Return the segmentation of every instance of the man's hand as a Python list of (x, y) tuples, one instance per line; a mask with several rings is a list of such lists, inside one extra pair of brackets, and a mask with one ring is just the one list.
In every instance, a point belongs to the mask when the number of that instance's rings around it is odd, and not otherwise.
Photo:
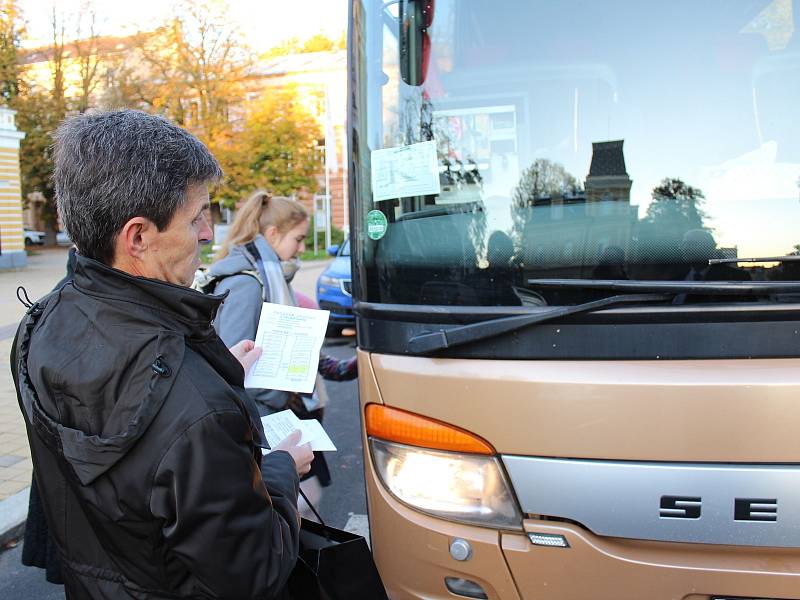
[(309, 443), (304, 444), (301, 446), (297, 445), (302, 436), (302, 431), (296, 430), (274, 447), (272, 451), (282, 450), (288, 452), (294, 460), (298, 475), (302, 476), (310, 471), (310, 466), (314, 456)]
[(262, 351), (261, 347), (255, 347), (254, 341), (248, 340), (243, 340), (231, 347), (229, 350), (240, 363), (243, 367), (246, 374), (250, 368), (258, 359), (261, 355)]

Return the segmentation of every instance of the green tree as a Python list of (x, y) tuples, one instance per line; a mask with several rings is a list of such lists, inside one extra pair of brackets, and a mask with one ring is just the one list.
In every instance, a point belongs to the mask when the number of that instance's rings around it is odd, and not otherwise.
[(16, 0), (0, 0), (0, 104), (10, 105), (19, 93), (19, 80), (18, 51), (20, 44), (23, 26)]
[(26, 133), (26, 137), (20, 142), (20, 166), (22, 185), (22, 198), (26, 199), (34, 192), (41, 193), (45, 200), (42, 216), (52, 228), (56, 223), (55, 195), (52, 180), (53, 165), (52, 154), (52, 134), (63, 116), (60, 112), (49, 90), (26, 89), (23, 85), (23, 91), (16, 100), (15, 105), (17, 111), (17, 128)]
[(267, 90), (262, 99), (247, 116), (241, 130), (231, 134), (224, 140), (219, 140), (211, 146), (226, 172), (226, 182), (216, 195), (227, 205), (232, 205), (256, 189), (267, 189), (277, 194), (287, 195), (306, 189), (315, 193), (317, 186), (315, 175), (322, 169), (318, 144), (321, 134), (317, 121), (298, 103), (297, 92), (294, 88)]
[(52, 158), (52, 133), (64, 118), (67, 110), (67, 104), (65, 96), (65, 29), (63, 17), (59, 16), (54, 7), (51, 17), (53, 44), (51, 51), (51, 80), (48, 88), (39, 87), (22, 77), (19, 83), (19, 93), (12, 105), (17, 111), (17, 127), (27, 135), (20, 143), (20, 166), (23, 203), (34, 192), (40, 193), (45, 200), (42, 211), (42, 216), (50, 228), (55, 230), (57, 224), (55, 194), (52, 182), (53, 163)]

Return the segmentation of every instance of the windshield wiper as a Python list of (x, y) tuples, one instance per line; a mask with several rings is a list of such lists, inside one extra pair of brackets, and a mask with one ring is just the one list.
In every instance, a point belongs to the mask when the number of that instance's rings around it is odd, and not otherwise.
[(800, 281), (777, 282), (761, 281), (677, 281), (617, 280), (567, 279), (529, 279), (527, 283), (531, 286), (543, 288), (560, 289), (605, 290), (625, 292), (674, 293), (690, 293), (702, 295), (747, 296), (754, 296), (793, 292), (800, 293)]
[(519, 315), (501, 318), (417, 335), (409, 339), (407, 346), (409, 352), (420, 354), (428, 353), (481, 340), (517, 330), (529, 326), (576, 314), (589, 312), (622, 304), (627, 304), (671, 301), (673, 294), (630, 294), (614, 296), (572, 306), (562, 306), (528, 315)]
[(729, 264), (742, 262), (745, 263), (772, 262), (796, 262), (800, 261), (800, 255), (788, 255), (784, 256), (760, 257), (734, 258), (726, 258), (708, 259), (708, 265), (723, 264)]

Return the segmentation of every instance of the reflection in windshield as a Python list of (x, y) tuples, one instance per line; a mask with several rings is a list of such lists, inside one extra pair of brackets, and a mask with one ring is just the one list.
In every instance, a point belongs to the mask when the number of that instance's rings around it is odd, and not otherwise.
[[(359, 163), (369, 169), (371, 152), (435, 140), (439, 187), (411, 197), (398, 189), (397, 198), (371, 199), (368, 177), (359, 197), (359, 214), (380, 209), (390, 224), (384, 237), (360, 246), (370, 299), (387, 302), (504, 305), (586, 301), (580, 294), (549, 296), (547, 291), (526, 289), (528, 279), (547, 278), (700, 281), (792, 280), (799, 276), (800, 263), (734, 263), (709, 265), (710, 259), (799, 254), (796, 225), (800, 216), (800, 127), (794, 107), (800, 102), (800, 44), (796, 33), (797, 1), (785, 0), (640, 3), (619, 0), (593, 3), (505, 1), (474, 3), (440, 0), (425, 32), (427, 53), (406, 52), (410, 37), (401, 37), (399, 16), (410, 0), (386, 4), (378, 0), (361, 0), (363, 59), (359, 75), (367, 89), (360, 113)], [(401, 76), (401, 61), (418, 56), (414, 70), (422, 85), (408, 85)]]

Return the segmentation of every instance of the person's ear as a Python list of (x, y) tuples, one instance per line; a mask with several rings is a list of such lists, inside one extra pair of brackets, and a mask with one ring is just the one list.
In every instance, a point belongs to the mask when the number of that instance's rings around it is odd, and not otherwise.
[(280, 232), (275, 225), (269, 225), (266, 229), (264, 235), (267, 241), (273, 248), (279, 244), (281, 237)]
[(131, 259), (142, 260), (146, 252), (151, 247), (153, 233), (156, 229), (155, 224), (147, 218), (138, 216), (125, 223), (118, 235), (116, 247), (117, 253), (117, 257)]

